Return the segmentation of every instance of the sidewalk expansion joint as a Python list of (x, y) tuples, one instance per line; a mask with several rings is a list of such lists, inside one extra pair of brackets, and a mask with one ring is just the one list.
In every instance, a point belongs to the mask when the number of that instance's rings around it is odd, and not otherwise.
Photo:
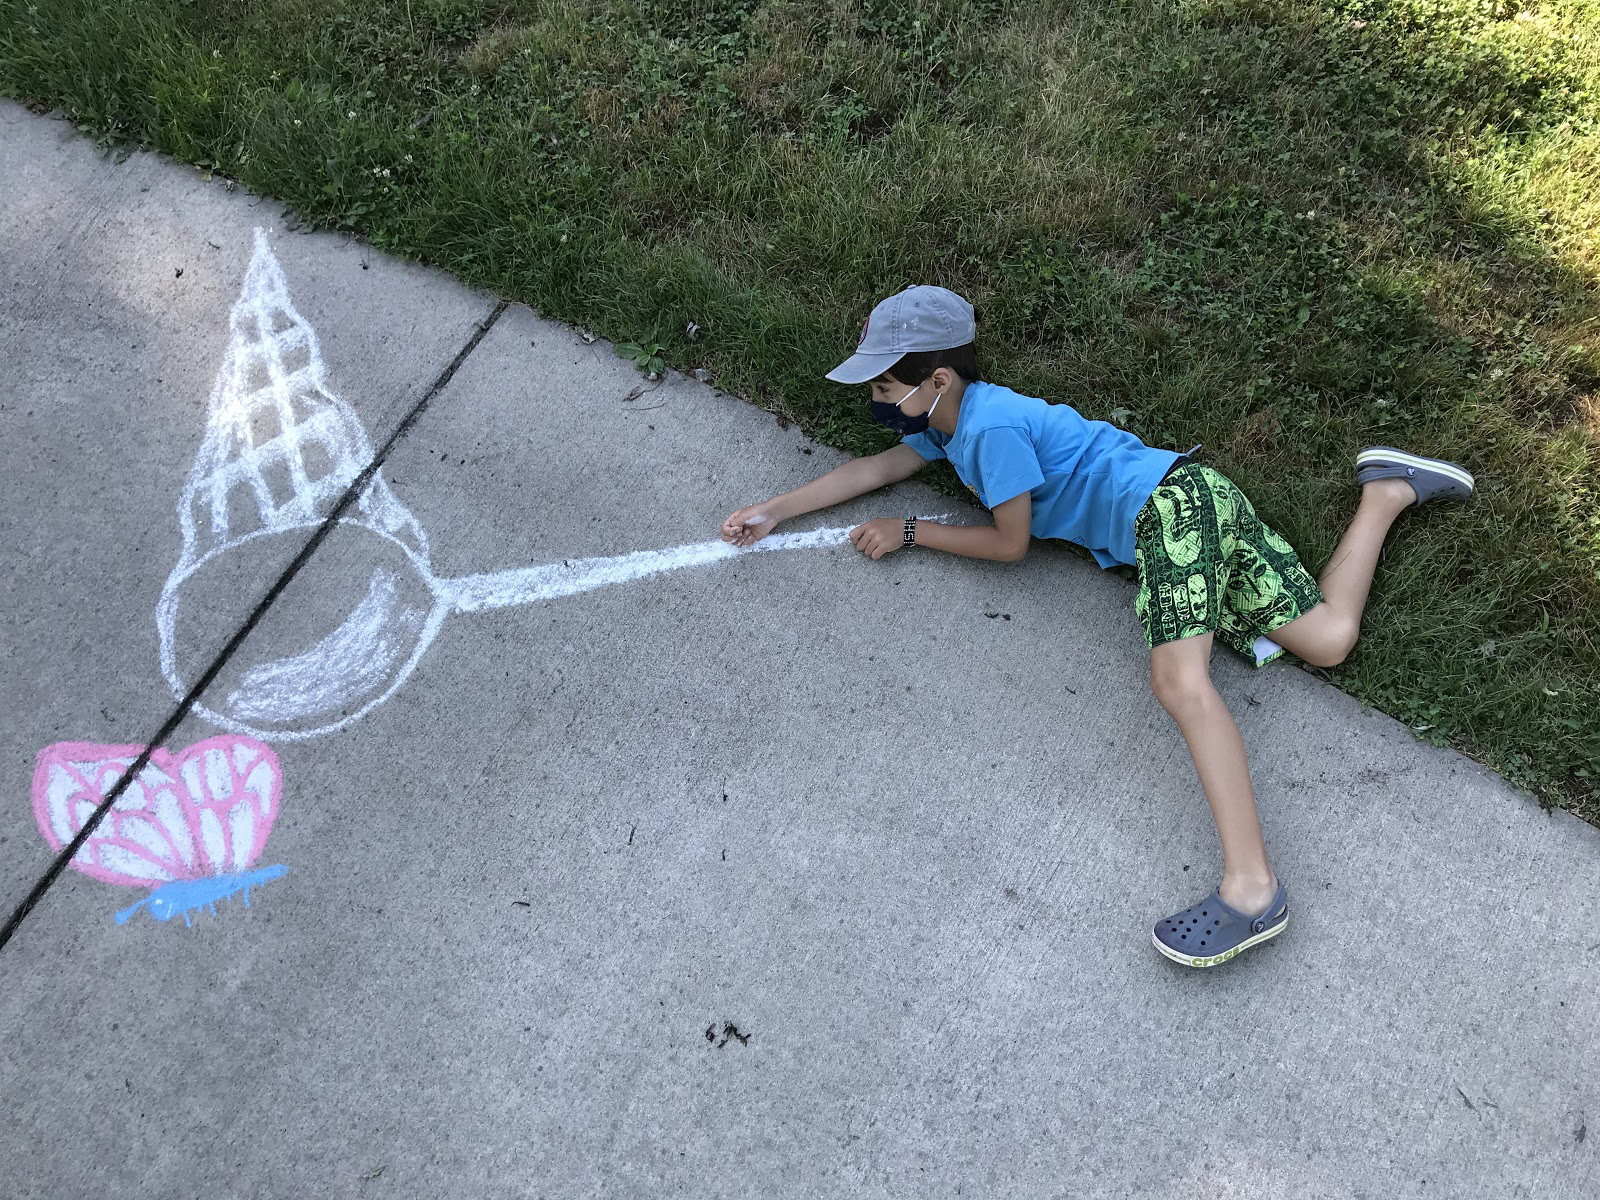
[(22, 922), (57, 879), (128, 788), (147, 765), (154, 750), (162, 745), (186, 718), (205, 691), (334, 528), (345, 511), (364, 493), (395, 447), (406, 436), (509, 307), (509, 301), (501, 299), (484, 320), (478, 323), (469, 339), (403, 418), (366, 466), (347, 487), (321, 523), (189, 691), (183, 697), (131, 765), (122, 774), (72, 840), (59, 853), (28, 894), (0, 928), (0, 950), (7, 945)]

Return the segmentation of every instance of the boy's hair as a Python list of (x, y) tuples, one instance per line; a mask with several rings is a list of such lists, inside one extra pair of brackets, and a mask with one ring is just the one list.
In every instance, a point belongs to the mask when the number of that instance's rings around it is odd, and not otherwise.
[(950, 349), (907, 353), (883, 373), (901, 384), (916, 385), (923, 383), (941, 366), (948, 367), (968, 383), (980, 381), (981, 376), (975, 342)]

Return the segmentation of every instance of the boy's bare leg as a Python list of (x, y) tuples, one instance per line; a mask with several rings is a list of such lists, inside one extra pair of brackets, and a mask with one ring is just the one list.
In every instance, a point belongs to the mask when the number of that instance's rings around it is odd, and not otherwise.
[(1269, 636), (1304, 661), (1328, 668), (1342, 662), (1355, 644), (1383, 543), (1395, 519), (1416, 500), (1416, 492), (1403, 478), (1377, 480), (1364, 486), (1358, 510), (1319, 579), (1325, 601)]
[(1152, 687), (1158, 699), (1182, 730), (1217, 826), (1223, 848), (1224, 876), (1219, 890), (1223, 901), (1238, 911), (1254, 916), (1271, 903), (1278, 884), (1266, 853), (1243, 742), (1234, 719), (1209, 678), (1209, 664), (1214, 636), (1207, 634), (1157, 646), (1151, 653)]

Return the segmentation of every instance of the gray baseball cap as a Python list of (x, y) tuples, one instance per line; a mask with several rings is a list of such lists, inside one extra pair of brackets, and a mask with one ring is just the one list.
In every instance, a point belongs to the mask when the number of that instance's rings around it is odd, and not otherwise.
[(826, 375), (826, 379), (847, 384), (864, 383), (881, 375), (905, 354), (950, 349), (966, 345), (975, 340), (975, 318), (973, 306), (951, 290), (931, 285), (917, 285), (884, 299), (873, 309), (863, 329), (856, 353)]

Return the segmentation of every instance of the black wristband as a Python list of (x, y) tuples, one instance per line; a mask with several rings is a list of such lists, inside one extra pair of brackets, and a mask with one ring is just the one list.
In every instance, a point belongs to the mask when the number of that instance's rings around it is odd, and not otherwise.
[(915, 539), (915, 532), (916, 518), (912, 517), (905, 518), (903, 541), (903, 545), (908, 546), (913, 546), (916, 544)]

